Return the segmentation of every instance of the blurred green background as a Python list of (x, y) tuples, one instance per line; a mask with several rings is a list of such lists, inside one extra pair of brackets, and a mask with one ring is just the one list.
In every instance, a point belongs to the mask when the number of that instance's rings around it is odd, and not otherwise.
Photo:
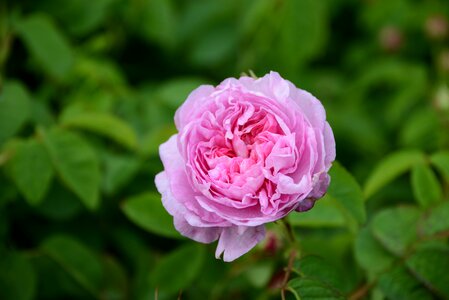
[[(449, 24), (449, 1), (443, 0), (134, 0), (0, 0), (0, 240), (0, 299), (279, 299), (283, 289), (287, 299), (449, 299)], [(250, 70), (260, 77), (272, 69), (322, 100), (337, 142), (337, 164), (332, 170), (332, 183), (327, 196), (310, 212), (288, 216), (288, 225), (296, 239), (291, 242), (281, 223), (270, 224), (268, 238), (248, 254), (231, 264), (214, 259), (215, 244), (203, 245), (184, 239), (173, 229), (171, 217), (163, 210), (153, 180), (162, 169), (157, 146), (175, 132), (173, 114), (191, 90), (204, 83), (217, 84), (226, 77), (237, 77)]]

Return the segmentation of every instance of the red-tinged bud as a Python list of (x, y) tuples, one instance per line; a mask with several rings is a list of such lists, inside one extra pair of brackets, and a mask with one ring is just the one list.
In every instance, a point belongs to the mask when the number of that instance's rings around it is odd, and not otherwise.
[(281, 247), (281, 242), (276, 232), (272, 231), (267, 231), (265, 242), (263, 247), (264, 253), (270, 256), (275, 256), (278, 251)]
[(441, 40), (448, 36), (449, 32), (449, 26), (448, 21), (445, 16), (441, 15), (434, 15), (427, 18), (425, 25), (425, 31), (429, 38), (437, 40)]
[(274, 290), (281, 289), (283, 285), (285, 278), (286, 274), (284, 270), (279, 270), (272, 276), (268, 284), (268, 289)]
[(401, 30), (398, 28), (394, 26), (387, 26), (383, 28), (382, 28), (380, 32), (379, 33), (379, 42), (382, 49), (389, 53), (396, 52), (402, 47), (404, 40), (403, 34)]

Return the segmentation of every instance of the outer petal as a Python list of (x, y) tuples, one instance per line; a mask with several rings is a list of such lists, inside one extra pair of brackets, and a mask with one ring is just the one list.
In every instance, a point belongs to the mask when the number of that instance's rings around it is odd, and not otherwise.
[(262, 224), (262, 226), (251, 227), (241, 226), (235, 226), (224, 228), (220, 235), (220, 236), (215, 255), (218, 259), (223, 253), (223, 261), (229, 262), (234, 260), (251, 250), (254, 246), (264, 238), (265, 234), (265, 228)]
[(184, 216), (187, 212), (186, 208), (174, 197), (171, 191), (169, 181), (166, 172), (162, 172), (157, 175), (155, 180), (158, 190), (162, 196), (162, 202), (167, 211), (174, 217), (174, 226), (182, 235), (192, 239), (199, 242), (206, 243), (210, 243), (216, 240), (221, 232), (221, 228), (215, 227), (198, 227), (192, 226), (186, 221)]
[(288, 81), (290, 88), (290, 97), (299, 107), (302, 112), (313, 127), (322, 130), (324, 126), (326, 118), (326, 114), (323, 106), (321, 102), (314, 96), (310, 93), (304, 90), (297, 88), (289, 81)]
[[(189, 184), (186, 177), (184, 167), (185, 163), (179, 153), (177, 146), (177, 135), (173, 135), (168, 141), (160, 145), (159, 151), (161, 159), (163, 163), (165, 171), (157, 175), (155, 180), (156, 186), (161, 194), (165, 191), (166, 196), (162, 198), (162, 201), (164, 206), (170, 214), (174, 216), (178, 214), (186, 215), (189, 213), (185, 207), (184, 203), (195, 197), (195, 193)], [(177, 184), (173, 184), (175, 180)]]
[(315, 174), (313, 178), (314, 183), (314, 187), (312, 191), (309, 195), (308, 197), (313, 199), (317, 199), (322, 198), (325, 194), (330, 183), (330, 177), (327, 173), (323, 172), (319, 174)]
[(191, 119), (193, 114), (198, 108), (199, 103), (204, 100), (204, 98), (208, 96), (215, 91), (214, 87), (210, 85), (202, 85), (190, 93), (188, 97), (182, 105), (178, 109), (175, 114), (175, 124), (179, 132)]
[(230, 80), (228, 79), (224, 81), (220, 86), (221, 88), (225, 88), (227, 84), (231, 84), (242, 87), (244, 92), (250, 92), (254, 94), (274, 99), (279, 102), (285, 102), (286, 98), (288, 97), (290, 88), (287, 81), (285, 80), (276, 72), (271, 71), (271, 72), (267, 74), (260, 78), (256, 79), (249, 77), (244, 76), (239, 78), (237, 82), (235, 79)]
[(198, 227), (192, 226), (183, 219), (181, 218), (174, 218), (174, 223), (175, 227), (182, 235), (202, 243), (210, 243), (217, 240), (223, 228), (215, 227)]
[(324, 128), (324, 146), (326, 154), (325, 155), (325, 161), (326, 171), (330, 169), (331, 163), (335, 160), (336, 154), (336, 148), (334, 136), (331, 128), (328, 122), (326, 122)]
[(295, 210), (298, 212), (302, 212), (310, 210), (314, 205), (315, 201), (315, 200), (310, 198), (306, 198), (306, 199), (301, 200), (298, 204), (297, 208)]
[(160, 146), (160, 156), (164, 166), (165, 171), (158, 175), (156, 179), (156, 185), (159, 191), (168, 190), (169, 192), (162, 202), (167, 211), (174, 216), (181, 215), (190, 225), (198, 227), (206, 227), (229, 226), (230, 224), (212, 212), (208, 212), (201, 209), (195, 198), (198, 194), (190, 184), (185, 171), (185, 163), (179, 152), (177, 142), (177, 135), (173, 135), (169, 140)]
[(172, 194), (170, 188), (170, 184), (165, 171), (164, 171), (156, 175), (155, 179), (155, 183), (157, 188), (159, 192), (162, 196), (162, 203), (165, 208), (169, 214), (175, 217), (183, 216), (186, 212), (185, 208)]

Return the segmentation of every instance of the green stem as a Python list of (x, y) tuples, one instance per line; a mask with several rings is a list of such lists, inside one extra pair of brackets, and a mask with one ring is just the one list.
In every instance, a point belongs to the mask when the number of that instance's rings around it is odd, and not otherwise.
[(0, 15), (0, 73), (0, 90), (3, 82), (4, 72), (4, 67), (6, 63), (8, 57), (10, 53), (12, 42), (14, 37), (10, 29), (10, 20), (8, 17), (8, 13), (6, 3), (3, 3), (0, 7), (0, 12), (2, 12)]
[(285, 271), (285, 273), (282, 284), (281, 291), (281, 300), (285, 300), (285, 294), (288, 289), (288, 283), (293, 266), (294, 261), (298, 254), (297, 248), (297, 244), (295, 235), (293, 229), (291, 225), (286, 218), (282, 218), (281, 221), (285, 230), (288, 239), (290, 243), (291, 250), (290, 251), (287, 268), (286, 266)]
[(285, 300), (285, 292), (288, 288), (288, 282), (293, 266), (294, 261), (297, 255), (297, 251), (293, 248), (290, 253), (289, 258), (288, 264), (285, 271), (285, 275), (283, 281), (281, 291), (281, 299), (284, 300)]
[(296, 238), (294, 234), (293, 229), (290, 223), (289, 223), (285, 218), (281, 219), (281, 221), (285, 229), (286, 233), (286, 234), (291, 244), (295, 247), (296, 245)]

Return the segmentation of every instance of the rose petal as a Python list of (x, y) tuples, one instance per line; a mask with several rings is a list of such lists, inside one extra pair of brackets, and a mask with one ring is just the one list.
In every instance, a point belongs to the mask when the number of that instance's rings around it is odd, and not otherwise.
[(265, 234), (265, 227), (263, 226), (250, 227), (242, 226), (231, 226), (233, 227), (224, 228), (220, 235), (220, 238), (216, 250), (215, 256), (218, 258), (223, 254), (223, 260), (227, 262), (232, 261), (241, 256), (249, 251), (260, 241), (264, 238)]
[(328, 122), (325, 123), (324, 132), (324, 136), (325, 154), (325, 158), (326, 172), (330, 167), (332, 162), (335, 160), (336, 156), (336, 147), (333, 132)]
[(217, 227), (206, 227), (208, 228), (201, 227), (197, 227), (191, 226), (188, 222), (181, 218), (174, 218), (174, 226), (182, 235), (202, 243), (210, 243), (217, 240), (223, 228)]
[(184, 235), (198, 241), (206, 243), (219, 239), (216, 253), (217, 257), (223, 255), (224, 261), (231, 261), (250, 250), (264, 235), (263, 224), (280, 219), (293, 210), (302, 211), (310, 209), (318, 198), (323, 197), (331, 180), (327, 173), (335, 157), (335, 140), (331, 129), (326, 120), (326, 114), (321, 102), (311, 94), (298, 88), (275, 72), (270, 73), (257, 80), (250, 77), (228, 78), (216, 87), (202, 86), (192, 92), (182, 106), (176, 111), (175, 121), (180, 134), (172, 137), (159, 148), (165, 171), (156, 176), (156, 184), (163, 197), (163, 205), (174, 217), (175, 228)]
[(173, 135), (168, 141), (160, 146), (160, 156), (164, 165), (165, 171), (158, 174), (155, 179), (156, 186), (158, 190), (162, 195), (162, 202), (167, 211), (176, 218), (183, 219), (187, 221), (191, 226), (204, 227), (228, 226), (231, 224), (224, 220), (212, 212), (204, 211), (201, 207), (195, 200), (198, 193), (194, 191), (188, 180), (185, 169), (185, 164), (177, 148), (177, 135)]
[(202, 85), (190, 93), (188, 97), (182, 105), (178, 109), (175, 114), (175, 124), (179, 132), (192, 118), (192, 112), (195, 111), (196, 106), (202, 104), (198, 104), (205, 98), (215, 91), (214, 87), (210, 85)]

